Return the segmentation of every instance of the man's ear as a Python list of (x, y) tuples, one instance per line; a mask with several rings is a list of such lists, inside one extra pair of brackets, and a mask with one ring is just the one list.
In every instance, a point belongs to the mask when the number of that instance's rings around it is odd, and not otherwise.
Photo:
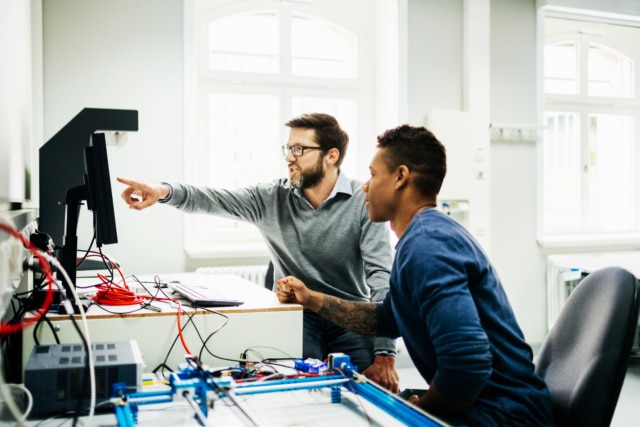
[(395, 179), (395, 183), (394, 188), (399, 189), (404, 187), (409, 184), (410, 175), (410, 171), (406, 165), (400, 165), (396, 170), (395, 175), (394, 173)]
[(332, 165), (336, 163), (339, 160), (340, 156), (340, 151), (336, 148), (335, 147), (328, 150), (325, 155), (325, 159), (329, 161)]

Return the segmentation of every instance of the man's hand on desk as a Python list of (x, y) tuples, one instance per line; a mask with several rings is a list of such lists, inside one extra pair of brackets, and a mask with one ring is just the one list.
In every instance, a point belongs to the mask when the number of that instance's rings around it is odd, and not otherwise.
[(385, 388), (394, 394), (399, 392), (399, 376), (395, 368), (395, 356), (389, 355), (376, 355), (373, 364), (361, 373), (367, 377), (367, 378)]

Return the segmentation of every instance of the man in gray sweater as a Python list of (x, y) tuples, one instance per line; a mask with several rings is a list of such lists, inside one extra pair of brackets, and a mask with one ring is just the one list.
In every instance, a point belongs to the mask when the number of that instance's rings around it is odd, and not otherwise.
[[(119, 178), (119, 182), (128, 186), (121, 195), (131, 209), (140, 210), (159, 202), (173, 206), (185, 212), (198, 212), (247, 221), (257, 226), (269, 247), (275, 280), (288, 276), (300, 277), (310, 289), (353, 301), (383, 301), (389, 286), (389, 272), (392, 260), (390, 243), (385, 224), (371, 222), (365, 209), (361, 183), (350, 179), (340, 170), (348, 145), (348, 135), (342, 130), (334, 117), (326, 114), (316, 113), (298, 116), (285, 124), (291, 129), (288, 141), (282, 148), (288, 165), (289, 177), (234, 190), (198, 187), (182, 183), (164, 183), (150, 184)], [(353, 364), (368, 377), (393, 392), (399, 390), (399, 380), (395, 367), (395, 340), (367, 337), (343, 329), (309, 310), (304, 310), (303, 357), (324, 360), (328, 353), (341, 352), (349, 355)]]

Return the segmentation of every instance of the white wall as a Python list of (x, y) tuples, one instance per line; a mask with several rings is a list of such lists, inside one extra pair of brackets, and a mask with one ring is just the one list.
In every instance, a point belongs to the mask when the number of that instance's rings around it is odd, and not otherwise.
[[(516, 141), (491, 141), (491, 207), (492, 259), (503, 281), (515, 312), (527, 339), (531, 342), (541, 342), (546, 334), (546, 274), (544, 257), (540, 252), (536, 242), (537, 224), (537, 142)], [(492, 0), (491, 87), (491, 123), (531, 124), (535, 126), (538, 122), (536, 68), (536, 11), (534, 2), (526, 0)]]
[[(63, 0), (43, 0), (44, 42), (44, 133), (46, 140), (84, 107), (134, 108), (140, 111), (140, 132), (130, 134), (126, 145), (109, 149), (112, 174), (147, 180), (180, 180), (183, 175), (183, 75), (182, 71), (183, 23), (181, 0), (111, 0), (107, 1)], [(540, 342), (546, 334), (546, 299), (544, 258), (536, 243), (537, 154), (535, 142), (494, 142), (490, 145), (490, 208), (491, 256), (503, 281), (527, 340), (533, 343)], [(407, 119), (414, 124), (423, 124), (427, 113), (433, 110), (461, 110), (464, 106), (463, 0), (409, 0), (409, 46)], [(536, 40), (536, 0), (491, 0), (490, 93), (490, 122), (537, 123)], [(104, 248), (122, 263), (126, 273), (160, 273), (194, 268), (195, 263), (183, 254), (183, 222), (190, 218), (162, 205), (142, 212), (128, 211), (118, 199), (116, 205), (120, 244)]]
[[(112, 177), (120, 176), (145, 180), (181, 180), (183, 175), (183, 13), (181, 0), (120, 0), (98, 1), (70, 0), (43, 0), (44, 76), (44, 141), (49, 139), (84, 107), (134, 109), (139, 111), (139, 131), (130, 133), (125, 145), (107, 147)], [(118, 260), (123, 266), (125, 273), (158, 273), (183, 270), (185, 266), (183, 247), (183, 215), (170, 208), (162, 206), (140, 212), (128, 210), (119, 198), (122, 187), (113, 182), (119, 244), (103, 247), (104, 251)], [(91, 228), (81, 223), (79, 227), (79, 247), (87, 247), (90, 238), (83, 232)], [(88, 221), (89, 213), (83, 209), (80, 220)]]
[[(546, 334), (546, 298), (544, 261), (536, 243), (536, 183), (536, 142), (508, 143), (492, 141), (490, 147), (490, 203), (490, 247), (489, 254), (498, 271), (526, 337), (531, 342), (540, 342)], [(409, 105), (410, 121), (423, 124), (425, 113), (435, 110), (464, 109), (463, 19), (464, 15), (463, 1), (414, 0), (409, 3), (410, 13), (409, 58)], [(535, 0), (491, 0), (490, 85), (490, 121), (504, 123), (536, 123), (536, 17)]]
[(27, 1), (16, 2), (2, 1), (0, 5), (0, 62), (0, 202), (24, 202), (28, 195), (25, 174), (30, 164), (30, 150), (32, 143), (33, 128), (32, 119), (32, 83), (31, 32), (31, 4)]

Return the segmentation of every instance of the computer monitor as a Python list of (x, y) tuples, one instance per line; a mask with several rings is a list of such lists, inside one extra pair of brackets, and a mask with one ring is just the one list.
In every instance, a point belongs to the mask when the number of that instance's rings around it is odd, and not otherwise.
[(88, 209), (93, 213), (93, 227), (97, 246), (118, 243), (108, 161), (105, 135), (101, 133), (96, 133), (91, 136), (89, 145), (84, 148), (84, 184), (67, 189), (65, 204), (65, 227), (62, 250), (61, 263), (75, 286), (77, 262), (77, 228), (81, 205), (86, 201)]
[[(129, 110), (94, 108), (84, 108), (41, 147), (39, 151), (39, 198), (38, 229), (51, 237), (56, 247), (56, 255), (74, 283), (77, 257), (77, 237), (78, 217), (83, 203), (85, 200), (95, 216), (96, 237), (98, 245), (115, 243), (117, 239), (106, 150), (104, 132), (125, 132), (138, 130), (138, 111)], [(64, 281), (59, 273), (58, 279)], [(86, 151), (87, 146), (93, 147)]]

